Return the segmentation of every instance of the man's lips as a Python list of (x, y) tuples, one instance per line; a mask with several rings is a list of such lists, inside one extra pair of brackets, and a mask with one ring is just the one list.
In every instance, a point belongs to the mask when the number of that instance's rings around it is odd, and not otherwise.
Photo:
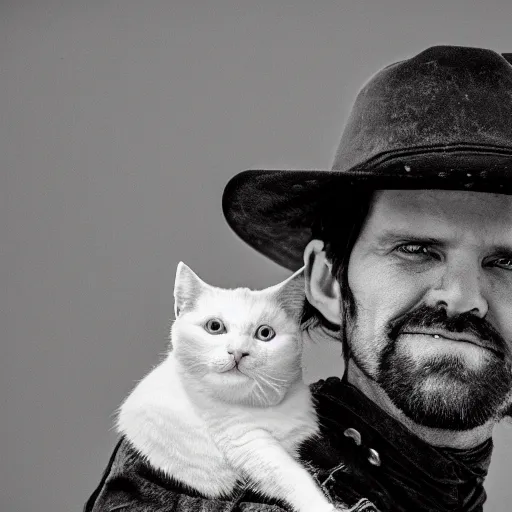
[(502, 357), (503, 355), (496, 347), (485, 339), (481, 339), (470, 333), (462, 333), (447, 331), (440, 329), (414, 329), (400, 332), (400, 335), (408, 335), (406, 334), (415, 335), (426, 335), (434, 337), (444, 338), (451, 341), (469, 343), (484, 349), (489, 350)]

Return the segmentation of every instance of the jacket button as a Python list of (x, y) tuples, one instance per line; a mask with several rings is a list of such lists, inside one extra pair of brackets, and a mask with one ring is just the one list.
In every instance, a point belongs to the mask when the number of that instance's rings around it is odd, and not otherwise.
[(361, 436), (361, 434), (355, 429), (353, 428), (349, 428), (344, 431), (344, 435), (349, 438), (353, 439), (356, 444), (356, 445), (360, 446), (362, 441)]
[(376, 450), (370, 448), (369, 451), (368, 461), (373, 465), (378, 466), (382, 465), (381, 464), (381, 462), (379, 454)]

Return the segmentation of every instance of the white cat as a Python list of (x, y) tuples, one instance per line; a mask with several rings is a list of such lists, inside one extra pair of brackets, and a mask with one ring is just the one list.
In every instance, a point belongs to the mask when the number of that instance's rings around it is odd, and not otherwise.
[(151, 371), (135, 388), (120, 408), (117, 428), (154, 467), (208, 497), (219, 497), (229, 495), (236, 483), (245, 480), (262, 494), (285, 500), (298, 512), (332, 512), (338, 509), (332, 506), (306, 470), (297, 460), (297, 450), (301, 442), (318, 433), (317, 419), (308, 387), (302, 380), (302, 347), (299, 319), (304, 299), (304, 284), (302, 270), (278, 285), (258, 291), (241, 288), (230, 290), (214, 287), (205, 283), (181, 261), (177, 269), (174, 295), (176, 319), (171, 330), (171, 350), (163, 362)]

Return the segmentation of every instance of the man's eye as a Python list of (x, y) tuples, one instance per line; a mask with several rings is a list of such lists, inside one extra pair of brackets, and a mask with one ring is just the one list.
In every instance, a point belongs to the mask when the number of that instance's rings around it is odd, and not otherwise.
[(508, 257), (504, 257), (496, 260), (495, 259), (493, 263), (496, 267), (497, 266), (506, 270), (512, 270), (512, 258)]
[(431, 253), (428, 247), (424, 245), (420, 244), (405, 244), (397, 247), (396, 250), (397, 252), (408, 255), (430, 255)]

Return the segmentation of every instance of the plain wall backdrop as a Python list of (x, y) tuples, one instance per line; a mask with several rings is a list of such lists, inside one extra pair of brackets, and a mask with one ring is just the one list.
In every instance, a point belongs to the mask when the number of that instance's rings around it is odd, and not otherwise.
[[(346, 116), (357, 91), (370, 76), (388, 63), (414, 55), (428, 46), (444, 43), (492, 48), (500, 52), (512, 52), (512, 1), (319, 0), (311, 1), (241, 0), (4, 0), (0, 2), (0, 255), (1, 266), (0, 443), (1, 512), (64, 512), (80, 509), (99, 481), (117, 437), (112, 428), (115, 409), (134, 385), (158, 362), (167, 345), (167, 333), (172, 315), (174, 274), (181, 259), (212, 285), (263, 288), (284, 279), (289, 273), (256, 253), (232, 234), (221, 214), (221, 194), (228, 179), (245, 168), (328, 168)], [(496, 429), (494, 456), (486, 486), (489, 494), (486, 512), (508, 512), (512, 501), (512, 426), (503, 424)], [(315, 347), (309, 353), (308, 380), (342, 372), (338, 347)]]

